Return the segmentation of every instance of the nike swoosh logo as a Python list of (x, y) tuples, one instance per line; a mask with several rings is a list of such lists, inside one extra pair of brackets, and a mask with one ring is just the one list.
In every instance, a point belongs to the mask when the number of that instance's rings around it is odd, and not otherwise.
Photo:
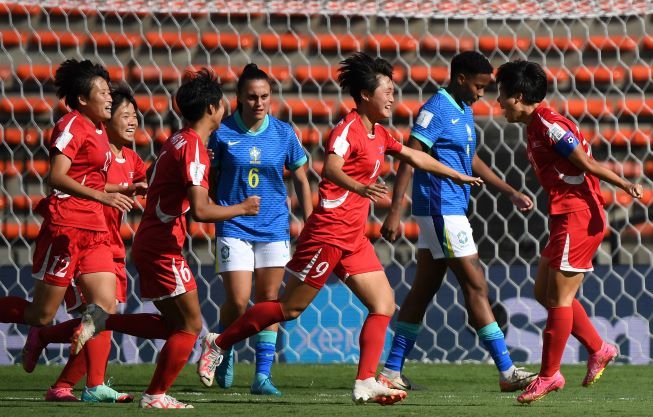
[(239, 141), (228, 141), (228, 146), (232, 146), (237, 144), (241, 142)]
[(455, 125), (456, 124), (457, 124), (460, 119), (458, 118), (454, 119), (451, 119), (451, 123)]

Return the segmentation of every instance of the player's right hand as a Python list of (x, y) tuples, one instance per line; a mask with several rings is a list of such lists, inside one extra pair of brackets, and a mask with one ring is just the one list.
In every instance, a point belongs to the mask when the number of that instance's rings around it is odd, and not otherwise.
[(111, 207), (116, 208), (122, 211), (128, 211), (132, 208), (133, 204), (133, 200), (129, 197), (119, 192), (113, 193), (102, 193), (100, 196), (99, 201), (103, 204)]
[(641, 198), (643, 194), (643, 188), (640, 184), (628, 183), (628, 184), (624, 190), (630, 195), (635, 198)]
[(454, 178), (451, 178), (453, 182), (459, 185), (469, 184), (475, 186), (480, 186), (485, 183), (484, 182), (480, 177), (472, 177), (461, 173), (457, 173), (459, 174)]
[(399, 237), (400, 233), (400, 218), (401, 216), (398, 210), (391, 210), (382, 225), (381, 230), (381, 235), (387, 240), (391, 242), (395, 241)]
[(250, 196), (241, 203), (243, 207), (244, 211), (244, 215), (258, 215), (260, 208), (260, 200), (261, 200), (259, 196)]
[(378, 202), (376, 201), (387, 197), (389, 191), (388, 187), (384, 184), (375, 182), (375, 183), (370, 184), (362, 187), (362, 188), (356, 192), (363, 197), (368, 198), (374, 202)]

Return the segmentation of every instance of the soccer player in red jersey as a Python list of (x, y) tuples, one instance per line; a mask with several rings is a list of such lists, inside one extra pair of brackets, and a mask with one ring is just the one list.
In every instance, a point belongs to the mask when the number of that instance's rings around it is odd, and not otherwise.
[(186, 122), (186, 126), (171, 136), (162, 147), (150, 178), (146, 208), (132, 245), (132, 256), (140, 277), (141, 298), (154, 302), (162, 316), (146, 314), (108, 315), (96, 305), (89, 305), (71, 342), (71, 351), (75, 354), (96, 332), (108, 329), (147, 338), (165, 338), (166, 342), (158, 356), (156, 369), (149, 386), (139, 402), (141, 408), (194, 408), (190, 405), (179, 401), (166, 393), (188, 360), (202, 327), (202, 320), (195, 279), (182, 253), (187, 228), (185, 215), (189, 211), (196, 221), (213, 222), (225, 220), (241, 215), (255, 215), (259, 212), (260, 198), (253, 195), (241, 203), (229, 206), (216, 206), (208, 196), (208, 177), (210, 164), (206, 146), (210, 133), (219, 126), (224, 112), (220, 85), (215, 75), (204, 69), (196, 73), (189, 73), (189, 77), (180, 87), (176, 95), (176, 103)]
[(280, 300), (257, 303), (221, 334), (208, 334), (201, 344), (203, 349), (198, 366), (199, 377), (205, 385), (211, 385), (216, 367), (222, 359), (222, 352), (237, 342), (257, 333), (271, 324), (296, 319), (314, 299), (333, 271), (370, 310), (360, 333), (360, 360), (352, 397), (356, 403), (375, 402), (383, 404), (391, 404), (406, 398), (406, 392), (381, 386), (375, 379), (376, 370), (383, 347), (387, 327), (395, 308), (394, 296), (384, 271), (365, 232), (370, 202), (387, 197), (388, 187), (377, 181), (386, 152), (432, 173), (451, 178), (458, 184), (481, 184), (480, 179), (467, 176), (445, 166), (426, 154), (400, 145), (378, 122), (390, 117), (394, 100), (394, 88), (391, 65), (382, 58), (374, 59), (362, 52), (342, 61), (339, 77), (340, 87), (349, 90), (357, 106), (332, 131), (326, 145), (327, 152), (322, 180), (319, 185), (320, 204), (309, 218), (299, 238), (294, 256), (286, 266), (289, 276), (285, 291)]
[[(112, 91), (111, 121), (106, 125), (113, 159), (107, 174), (106, 191), (121, 192), (126, 195), (145, 194), (147, 189), (146, 174), (146, 166), (136, 152), (130, 148), (133, 144), (138, 123), (135, 99), (127, 86), (120, 86)], [(125, 247), (120, 234), (123, 212), (108, 206), (103, 206), (109, 232), (116, 277), (116, 302), (125, 304), (127, 296), (127, 278), (125, 266)], [(78, 401), (72, 392), (75, 385), (86, 373), (86, 356), (82, 354), (71, 356), (54, 385), (48, 389), (45, 397), (46, 401)], [(43, 348), (49, 343), (54, 342), (50, 337), (60, 338), (57, 326), (35, 328), (37, 332), (30, 332), (28, 340), (25, 345), (29, 347), (23, 358), (23, 363), (29, 362), (33, 369)], [(73, 280), (64, 295), (67, 311), (83, 311), (86, 305), (83, 293)], [(133, 400), (133, 396), (122, 394), (115, 398), (106, 398), (112, 402), (125, 402)], [(97, 402), (97, 397), (85, 389), (81, 397), (82, 401)], [(110, 331), (104, 342), (110, 345)], [(70, 335), (59, 341), (69, 341)], [(70, 327), (70, 322), (59, 325)]]
[[(110, 119), (111, 101), (108, 73), (105, 68), (86, 60), (81, 62), (73, 59), (63, 62), (54, 75), (58, 98), (63, 98), (71, 111), (58, 120), (53, 130), (50, 157), (49, 183), (53, 189), (52, 193), (40, 202), (35, 211), (42, 215), (44, 220), (36, 241), (32, 270), (35, 281), (32, 303), (17, 297), (4, 297), (0, 302), (0, 321), (34, 325), (30, 333), (39, 332), (37, 327), (49, 324), (54, 317), (70, 282), (75, 277), (87, 300), (98, 304), (110, 311), (115, 309), (116, 280), (108, 230), (103, 211), (103, 205), (122, 210), (129, 210), (132, 205), (131, 199), (123, 194), (105, 191), (107, 172), (112, 159), (106, 131), (105, 122)], [(106, 341), (110, 334), (102, 334), (86, 348), (87, 374), (87, 390), (102, 401), (110, 401), (121, 394), (103, 384), (105, 368), (110, 346)], [(30, 373), (36, 361), (32, 364), (24, 363), (24, 367)]]
[(543, 333), (542, 365), (538, 376), (516, 400), (521, 403), (530, 403), (564, 387), (566, 381), (560, 372), (560, 363), (569, 334), (574, 335), (589, 351), (588, 371), (581, 385), (588, 386), (596, 382), (609, 362), (619, 354), (616, 347), (603, 341), (590, 321), (583, 307), (575, 297), (586, 272), (593, 270), (592, 259), (603, 238), (607, 222), (598, 180), (604, 180), (622, 189), (635, 198), (642, 198), (642, 187), (624, 179), (599, 164), (593, 159), (590, 145), (574, 123), (542, 103), (547, 91), (547, 75), (538, 64), (526, 61), (516, 61), (501, 65), (497, 74), (499, 93), (498, 100), (508, 122), (526, 124), (528, 158), (542, 187), (548, 192), (550, 239), (542, 252), (535, 283), (535, 297), (548, 311), (547, 323)]

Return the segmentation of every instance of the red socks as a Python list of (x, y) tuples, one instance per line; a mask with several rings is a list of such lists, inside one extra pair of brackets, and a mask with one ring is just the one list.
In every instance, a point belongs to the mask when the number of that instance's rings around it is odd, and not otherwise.
[(87, 365), (87, 379), (86, 386), (90, 388), (103, 384), (106, 371), (107, 363), (111, 348), (111, 331), (103, 331), (91, 339), (85, 344), (83, 353), (84, 353)]
[(85, 353), (69, 356), (69, 359), (57, 380), (53, 386), (55, 388), (73, 388), (82, 378), (86, 373), (87, 368), (86, 365), (86, 359)]
[(581, 303), (576, 299), (574, 299), (572, 304), (573, 314), (573, 320), (572, 335), (584, 345), (590, 354), (597, 352), (601, 348), (603, 341), (594, 327)]
[(140, 314), (112, 314), (107, 319), (105, 329), (111, 330), (130, 335), (147, 339), (166, 339), (170, 336), (171, 330), (167, 327), (162, 315), (146, 313)]
[(381, 355), (383, 350), (386, 333), (391, 317), (379, 314), (369, 314), (366, 319), (361, 330), (359, 341), (360, 347), (360, 359), (358, 367), (358, 373), (356, 379), (362, 380), (376, 376), (376, 372)]
[(567, 341), (571, 332), (574, 319), (574, 312), (572, 307), (552, 307), (548, 309), (548, 316), (546, 326), (543, 335), (543, 348), (541, 369), (539, 375), (545, 377), (552, 377), (560, 368), (560, 364)]
[(246, 313), (228, 327), (218, 338), (215, 343), (218, 346), (223, 349), (227, 349), (236, 343), (260, 332), (260, 331), (273, 324), (286, 321), (279, 301), (264, 301), (256, 304), (246, 311)]
[(7, 323), (25, 324), (24, 316), (24, 312), (30, 301), (25, 300), (25, 299), (13, 296), (8, 296), (0, 298), (0, 322)]
[(186, 364), (191, 354), (197, 339), (197, 335), (179, 330), (173, 332), (168, 338), (165, 344), (159, 354), (156, 369), (146, 393), (152, 395), (161, 394), (166, 392), (174, 382), (178, 375)]

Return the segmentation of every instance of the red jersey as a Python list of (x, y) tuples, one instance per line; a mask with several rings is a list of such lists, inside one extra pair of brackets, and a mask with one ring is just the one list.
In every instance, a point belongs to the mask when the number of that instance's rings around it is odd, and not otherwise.
[(550, 108), (540, 104), (536, 109), (532, 120), (527, 127), (527, 153), (539, 182), (548, 194), (549, 198), (549, 214), (554, 215), (584, 210), (596, 205), (602, 206), (604, 202), (600, 190), (599, 179), (592, 175), (581, 170), (571, 163), (565, 154), (571, 151), (576, 142), (591, 159), (592, 157), (590, 144), (583, 136), (576, 125)]
[[(136, 182), (146, 182), (146, 167), (142, 160), (134, 150), (129, 148), (123, 147), (122, 152), (123, 157), (119, 158), (114, 155), (113, 160), (109, 168), (107, 175), (107, 183), (112, 184), (118, 184), (124, 186), (130, 185)], [(112, 253), (114, 258), (125, 258), (125, 249), (123, 241), (120, 234), (120, 229), (123, 218), (123, 212), (117, 209), (105, 205), (103, 208), (107, 224), (111, 237), (110, 241)]]
[(166, 141), (161, 150), (152, 173), (147, 194), (145, 211), (134, 239), (134, 250), (144, 250), (163, 255), (177, 255), (181, 253), (185, 239), (187, 226), (185, 213), (191, 208), (187, 195), (188, 188), (192, 186), (200, 186), (208, 189), (209, 158), (205, 147), (201, 139), (195, 131), (189, 128), (185, 128), (177, 132)]
[[(370, 203), (369, 199), (342, 188), (324, 177), (319, 184), (320, 203), (309, 218), (302, 233), (311, 233), (317, 240), (349, 250), (355, 249), (364, 237)], [(365, 185), (373, 184), (379, 176), (385, 153), (399, 153), (403, 146), (394, 139), (384, 127), (378, 124), (373, 127), (374, 135), (369, 135), (358, 113), (354, 109), (333, 129), (327, 142), (326, 151), (340, 156), (345, 160), (342, 170), (348, 176)]]
[[(89, 120), (77, 111), (73, 110), (58, 120), (52, 132), (50, 152), (51, 158), (60, 152), (71, 160), (71, 165), (67, 173), (69, 177), (86, 186), (99, 191), (104, 191), (107, 178), (107, 173), (112, 157), (104, 124), (101, 124), (99, 129)], [(61, 226), (67, 226), (96, 231), (107, 231), (102, 204), (98, 202), (83, 198), (68, 195), (55, 189), (39, 209), (39, 213), (53, 224)]]

